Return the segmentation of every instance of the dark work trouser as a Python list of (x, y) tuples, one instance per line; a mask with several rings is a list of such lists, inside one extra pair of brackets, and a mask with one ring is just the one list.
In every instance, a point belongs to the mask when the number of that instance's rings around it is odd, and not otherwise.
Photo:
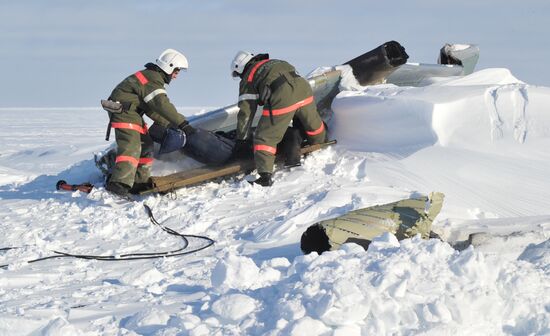
[(254, 155), (256, 168), (259, 173), (265, 172), (272, 173), (275, 159), (277, 145), (282, 139), (292, 119), (297, 118), (302, 124), (305, 130), (310, 144), (323, 143), (326, 139), (326, 132), (324, 124), (317, 111), (313, 96), (310, 96), (306, 98), (288, 106), (281, 108), (276, 107), (271, 109), (273, 122), (270, 117), (270, 113), (269, 109), (264, 109), (255, 132), (254, 141)]
[(128, 123), (113, 123), (113, 128), (115, 128), (115, 133), (117, 145), (117, 154), (115, 166), (109, 181), (121, 183), (131, 187), (136, 183), (145, 183), (151, 177), (151, 169), (153, 161), (153, 152), (154, 148), (153, 141), (147, 131), (145, 124), (140, 125)]

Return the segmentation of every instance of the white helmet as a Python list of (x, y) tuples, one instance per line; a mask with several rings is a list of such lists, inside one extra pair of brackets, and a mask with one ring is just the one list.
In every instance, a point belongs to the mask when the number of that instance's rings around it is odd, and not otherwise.
[(255, 55), (251, 53), (246, 51), (239, 51), (235, 56), (230, 66), (231, 68), (231, 73), (233, 77), (237, 77), (242, 74), (246, 65), (254, 56)]
[(181, 53), (173, 49), (167, 49), (163, 51), (156, 61), (156, 64), (166, 73), (170, 75), (173, 73), (174, 69), (181, 69), (188, 70), (188, 61), (186, 57)]

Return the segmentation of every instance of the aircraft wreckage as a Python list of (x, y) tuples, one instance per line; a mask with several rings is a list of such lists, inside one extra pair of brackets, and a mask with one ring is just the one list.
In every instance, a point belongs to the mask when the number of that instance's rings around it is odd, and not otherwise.
[[(466, 44), (446, 44), (441, 48), (437, 64), (410, 63), (404, 47), (396, 41), (389, 41), (343, 64), (316, 70), (307, 79), (312, 88), (316, 104), (321, 117), (329, 126), (332, 118), (331, 104), (335, 96), (340, 92), (342, 87), (362, 87), (379, 84), (393, 84), (399, 86), (424, 86), (430, 84), (434, 78), (469, 75), (473, 72), (479, 57), (479, 49), (476, 45)], [(234, 104), (204, 113), (188, 117), (189, 124), (200, 130), (195, 136), (190, 138), (180, 151), (205, 165), (202, 167), (188, 170), (165, 176), (152, 176), (153, 188), (143, 193), (166, 192), (218, 178), (254, 170), (254, 160), (230, 160), (237, 122), (238, 106)], [(114, 165), (117, 150), (113, 146), (95, 157), (96, 164), (106, 177)], [(335, 143), (335, 141), (324, 144), (302, 147), (302, 155)], [(252, 126), (257, 124), (261, 114), (257, 112)], [(163, 161), (163, 155), (157, 152), (156, 156)], [(160, 145), (155, 147), (158, 151)]]

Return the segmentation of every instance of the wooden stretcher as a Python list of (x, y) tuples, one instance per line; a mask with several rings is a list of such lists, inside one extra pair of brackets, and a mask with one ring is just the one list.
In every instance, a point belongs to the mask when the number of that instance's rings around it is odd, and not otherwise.
[[(153, 184), (153, 188), (141, 192), (140, 194), (159, 193), (167, 193), (177, 189), (199, 184), (219, 178), (229, 177), (230, 176), (251, 171), (255, 168), (254, 159), (242, 159), (240, 160), (235, 160), (219, 166), (202, 167), (172, 174), (164, 176), (155, 176), (151, 177)], [(336, 143), (336, 139), (328, 142), (319, 144), (309, 145), (301, 148), (301, 154), (304, 155), (321, 149), (327, 147)]]

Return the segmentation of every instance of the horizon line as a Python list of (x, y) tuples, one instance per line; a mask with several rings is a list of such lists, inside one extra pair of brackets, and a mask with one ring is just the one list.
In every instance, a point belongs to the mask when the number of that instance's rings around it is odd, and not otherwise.
[[(80, 107), (73, 107), (0, 107), (0, 111), (15, 110), (72, 110), (76, 109), (83, 110), (103, 110), (101, 106), (95, 107), (84, 106)], [(218, 107), (210, 106), (176, 106), (176, 109), (208, 109), (221, 108), (222, 106)]]

